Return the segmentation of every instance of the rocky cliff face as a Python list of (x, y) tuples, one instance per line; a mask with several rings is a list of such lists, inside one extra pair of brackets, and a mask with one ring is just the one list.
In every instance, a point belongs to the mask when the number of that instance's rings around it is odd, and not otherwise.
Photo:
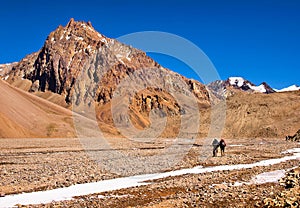
[(12, 68), (18, 64), (17, 62), (13, 62), (15, 63), (0, 64), (0, 78), (4, 79), (2, 80), (6, 80), (10, 77), (8, 75), (12, 69)]
[[(71, 103), (79, 105), (82, 103), (89, 103), (94, 99), (100, 106), (110, 102), (117, 87), (127, 77), (140, 77), (145, 83), (150, 78), (152, 83), (160, 82), (162, 87), (149, 87), (132, 95), (131, 104), (138, 112), (149, 112), (151, 109), (158, 108), (164, 109), (168, 115), (181, 115), (184, 111), (184, 107), (180, 107), (177, 101), (162, 89), (170, 84), (179, 91), (187, 91), (195, 96), (198, 102), (206, 105), (210, 104), (209, 99), (209, 95), (204, 85), (194, 80), (190, 80), (162, 67), (143, 52), (130, 46), (121, 43), (114, 39), (109, 38), (97, 32), (90, 23), (78, 22), (71, 19), (65, 27), (60, 26), (48, 36), (43, 47), (37, 52), (29, 55), (13, 66), (6, 81), (13, 83), (21, 79), (31, 80), (30, 92), (49, 91), (58, 94), (64, 97), (66, 103)], [(186, 84), (178, 84), (176, 80), (172, 80), (174, 76), (167, 76), (170, 74), (174, 75), (182, 80)], [(161, 74), (151, 73), (153, 69), (159, 69)]]

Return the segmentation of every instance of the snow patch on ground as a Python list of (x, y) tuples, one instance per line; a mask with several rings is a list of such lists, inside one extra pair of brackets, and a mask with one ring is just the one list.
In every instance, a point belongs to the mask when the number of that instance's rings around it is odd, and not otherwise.
[(246, 184), (247, 185), (250, 183), (236, 181), (233, 185), (234, 186), (241, 186)]
[(227, 146), (234, 147), (242, 147), (246, 145), (240, 144), (231, 144)]
[(261, 173), (261, 174), (255, 176), (250, 182), (252, 184), (258, 184), (269, 183), (273, 183), (278, 182), (278, 180), (284, 177), (286, 171), (284, 170), (276, 170), (274, 171)]
[(292, 149), (291, 149), (281, 152), (281, 154), (286, 154), (295, 153), (299, 153), (300, 152), (300, 148), (294, 148)]
[(98, 195), (99, 200), (100, 199), (107, 198), (120, 198), (129, 197), (133, 195), (127, 194), (123, 195), (108, 195), (110, 196)]
[[(14, 195), (10, 195), (0, 198), (0, 207), (12, 207), (18, 204), (28, 205), (29, 204), (34, 204), (49, 203), (53, 201), (70, 200), (75, 196), (79, 196), (116, 190), (124, 188), (128, 188), (136, 186), (146, 185), (150, 183), (145, 183), (145, 181), (159, 179), (172, 176), (177, 176), (187, 174), (198, 174), (217, 171), (232, 170), (244, 169), (248, 169), (259, 166), (267, 166), (276, 164), (290, 160), (300, 159), (300, 148), (295, 148), (285, 151), (285, 152), (294, 154), (280, 158), (265, 160), (254, 163), (248, 164), (244, 164), (228, 165), (208, 167), (197, 166), (193, 168), (188, 169), (184, 169), (161, 173), (139, 175), (128, 177), (119, 178), (90, 183), (73, 185), (73, 186), (44, 191), (35, 192), (29, 193), (25, 193)], [(270, 178), (264, 181), (270, 181), (271, 176), (276, 176), (277, 179), (282, 173), (272, 171), (274, 172), (265, 173), (264, 175), (256, 176), (256, 182), (261, 182), (263, 177)]]
[(94, 193), (98, 193), (106, 191), (109, 191), (136, 186), (146, 185), (149, 183), (141, 183), (137, 180), (130, 177), (125, 178), (120, 178), (108, 180), (101, 181), (92, 183), (74, 185), (69, 187), (37, 192), (29, 193), (25, 193), (17, 195), (9, 195), (0, 199), (0, 207), (13, 207), (17, 204), (34, 204), (49, 203), (53, 201), (70, 200), (75, 196), (86, 195)]
[(285, 176), (286, 170), (274, 170), (276, 171), (264, 172), (255, 176), (248, 182), (244, 182), (236, 181), (232, 186), (252, 185), (255, 184), (273, 183), (277, 183), (279, 180)]

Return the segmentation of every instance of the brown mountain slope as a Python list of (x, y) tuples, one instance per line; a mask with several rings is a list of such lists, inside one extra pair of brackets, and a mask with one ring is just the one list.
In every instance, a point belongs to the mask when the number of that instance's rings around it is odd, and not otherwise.
[[(248, 138), (259, 137), (263, 138), (272, 137), (283, 137), (289, 134), (294, 134), (300, 127), (300, 91), (290, 92), (267, 94), (259, 94), (237, 93), (227, 98), (227, 112), (225, 128), (223, 130), (223, 135), (227, 138)], [(74, 136), (74, 130), (72, 124), (72, 112), (54, 104), (11, 86), (0, 80), (0, 124), (0, 137), (69, 137)], [(201, 115), (201, 123), (199, 135), (202, 137), (206, 137), (210, 123), (210, 116), (209, 109), (202, 108)], [(165, 134), (170, 136), (177, 131), (171, 128), (180, 125), (177, 119), (173, 119), (170, 126), (165, 130)], [(103, 114), (99, 114), (100, 120), (111, 118), (109, 108), (104, 105), (101, 107)], [(112, 127), (100, 125), (102, 130), (117, 135), (117, 130)], [(130, 118), (134, 121), (135, 118)]]
[(66, 109), (61, 107), (23, 91), (13, 87), (0, 80), (0, 129), (0, 138), (25, 137), (74, 137), (74, 131), (72, 125), (72, 112)]
[(226, 103), (227, 107), (226, 118), (226, 125), (223, 134), (226, 137), (232, 137), (236, 138), (243, 137), (247, 138), (256, 137), (280, 137), (282, 138), (289, 134), (292, 134), (300, 128), (300, 91), (295, 91), (293, 92), (265, 94), (259, 94), (261, 93), (253, 94), (240, 92), (236, 92), (233, 96), (228, 97)]

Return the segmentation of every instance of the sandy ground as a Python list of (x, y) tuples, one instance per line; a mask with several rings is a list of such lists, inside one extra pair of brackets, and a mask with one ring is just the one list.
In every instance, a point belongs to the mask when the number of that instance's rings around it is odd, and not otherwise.
[[(270, 166), (247, 169), (177, 176), (152, 181), (150, 185), (79, 197), (71, 201), (58, 202), (41, 206), (51, 207), (55, 206), (72, 207), (145, 207), (218, 207), (222, 206), (239, 207), (252, 207), (261, 202), (264, 198), (279, 192), (282, 188), (279, 184), (274, 183), (233, 186), (234, 182), (248, 182), (257, 174), (269, 171), (292, 168), (299, 165), (299, 160), (293, 160)], [(31, 139), (24, 139), (0, 139), (0, 193), (8, 195), (18, 193), (52, 189), (69, 186), (73, 184), (93, 182), (121, 176), (106, 171), (96, 162), (89, 157), (89, 151), (108, 151), (102, 149), (84, 150), (79, 139)], [(175, 166), (168, 170), (187, 168), (198, 165), (211, 166), (252, 163), (273, 158), (282, 158), (282, 151), (296, 147), (300, 147), (299, 143), (286, 142), (282, 139), (241, 139), (239, 140), (227, 140), (226, 156), (209, 157), (204, 160), (199, 156), (203, 151), (203, 140), (197, 140), (183, 160)], [(159, 154), (166, 145), (167, 141), (148, 143), (139, 143), (135, 147), (125, 141), (119, 142), (113, 138), (110, 142), (113, 147), (129, 155), (138, 155), (146, 156), (150, 154)]]

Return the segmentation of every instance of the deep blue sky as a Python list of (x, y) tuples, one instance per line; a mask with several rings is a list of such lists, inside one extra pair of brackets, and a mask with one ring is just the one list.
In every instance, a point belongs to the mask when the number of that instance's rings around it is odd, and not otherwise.
[[(165, 1), (161, 0), (141, 1), (118, 0), (92, 1), (29, 1), (15, 1), (2, 1), (0, 8), (0, 47), (0, 63), (18, 61), (27, 54), (37, 51), (41, 48), (48, 34), (59, 25), (66, 25), (72, 16), (77, 20), (91, 21), (95, 29), (109, 37), (114, 38), (133, 32), (144, 31), (162, 31), (176, 34), (190, 40), (205, 52), (214, 64), (222, 79), (232, 76), (242, 76), (256, 84), (265, 81), (275, 88), (282, 88), (292, 84), (300, 85), (300, 0), (294, 0), (251, 0), (247, 1), (233, 0), (224, 1), (220, 0), (203, 1), (181, 0)], [(163, 65), (190, 78), (194, 76), (191, 69), (170, 57), (152, 54), (153, 58)]]

